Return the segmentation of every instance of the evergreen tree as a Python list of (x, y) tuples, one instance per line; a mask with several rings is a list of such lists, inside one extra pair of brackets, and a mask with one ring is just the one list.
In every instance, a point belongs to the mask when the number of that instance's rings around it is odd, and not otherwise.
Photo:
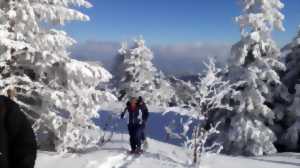
[(0, 50), (1, 80), (0, 87), (2, 91), (10, 90), (14, 88), (16, 95), (15, 99), (21, 107), (23, 111), (32, 122), (37, 135), (39, 145), (42, 149), (62, 151), (75, 151), (80, 150), (97, 145), (101, 137), (100, 129), (90, 120), (98, 115), (97, 111), (99, 103), (107, 101), (114, 98), (109, 92), (95, 90), (95, 87), (102, 81), (107, 81), (112, 77), (106, 70), (97, 65), (93, 65), (74, 60), (70, 58), (67, 48), (76, 42), (63, 31), (55, 29), (50, 29), (51, 25), (62, 25), (66, 22), (75, 20), (86, 21), (90, 18), (72, 7), (78, 6), (87, 7), (91, 7), (90, 3), (84, 0), (65, 0), (61, 1), (53, 0), (7, 0), (0, 3)]
[(299, 146), (300, 139), (300, 107), (299, 109), (300, 102), (300, 69), (299, 65), (300, 61), (300, 30), (297, 35), (292, 42), (285, 46), (283, 50), (287, 52), (286, 61), (287, 70), (283, 78), (283, 80), (292, 96), (292, 98), (289, 105), (284, 107), (287, 109), (285, 117), (283, 121), (283, 126), (288, 129), (281, 131), (283, 132), (279, 142), (287, 148), (287, 150), (300, 151), (300, 144)]
[(287, 85), (288, 88), (291, 93), (295, 93), (296, 92), (295, 87), (295, 85), (299, 83), (300, 75), (300, 67), (298, 66), (300, 61), (300, 56), (299, 58), (300, 52), (300, 48), (299, 50), (300, 44), (300, 29), (297, 35), (293, 40), (292, 42), (291, 42), (283, 48), (283, 51), (287, 52), (286, 60), (285, 61), (287, 69), (283, 78), (283, 82)]
[(144, 97), (147, 103), (155, 105), (167, 105), (170, 101), (174, 94), (173, 89), (162, 72), (158, 71), (154, 66), (152, 62), (153, 54), (151, 50), (145, 46), (145, 42), (142, 37), (135, 40), (132, 48), (128, 48), (127, 44), (124, 43), (119, 51), (120, 63), (116, 65), (116, 75), (115, 82), (116, 80), (116, 85), (122, 95), (122, 98), (125, 94), (127, 98), (128, 97), (135, 97), (140, 96)]
[(228, 79), (234, 83), (235, 90), (228, 95), (229, 104), (234, 108), (229, 112), (224, 112), (223, 119), (224, 129), (227, 133), (220, 134), (224, 140), (224, 151), (233, 154), (256, 155), (271, 154), (277, 152), (273, 144), (276, 140), (276, 136), (269, 126), (273, 126), (276, 115), (272, 109), (274, 106), (274, 99), (276, 91), (282, 85), (278, 73), (285, 70), (285, 66), (279, 61), (281, 53), (272, 39), (271, 34), (274, 28), (284, 31), (282, 23), (284, 16), (280, 11), (285, 5), (279, 0), (243, 0), (243, 10), (244, 14), (235, 19), (240, 24), (242, 39), (232, 47), (232, 56), (230, 61), (231, 65), (229, 66)]

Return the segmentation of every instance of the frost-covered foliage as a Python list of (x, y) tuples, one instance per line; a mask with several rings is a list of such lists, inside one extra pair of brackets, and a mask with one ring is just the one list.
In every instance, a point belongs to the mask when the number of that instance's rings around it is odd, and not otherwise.
[(228, 96), (228, 102), (234, 109), (223, 113), (224, 134), (220, 134), (224, 139), (224, 152), (233, 154), (256, 155), (271, 154), (277, 151), (273, 144), (276, 139), (273, 131), (268, 127), (274, 125), (274, 119), (277, 117), (273, 110), (276, 91), (282, 85), (278, 73), (285, 70), (285, 66), (279, 61), (280, 57), (280, 51), (271, 37), (272, 30), (275, 28), (279, 30), (284, 30), (282, 23), (284, 16), (280, 11), (285, 5), (279, 0), (243, 0), (244, 14), (235, 19), (240, 24), (242, 37), (241, 40), (232, 47), (232, 55), (228, 75), (228, 79), (234, 83), (234, 90)]
[(284, 47), (284, 51), (287, 51), (286, 62), (287, 70), (283, 77), (283, 81), (287, 87), (292, 96), (292, 98), (288, 107), (286, 105), (285, 107), (287, 110), (286, 115), (283, 121), (283, 127), (288, 129), (282, 131), (283, 133), (279, 141), (280, 144), (285, 146), (289, 150), (300, 151), (300, 144), (299, 146), (300, 138), (300, 65), (299, 67), (300, 61), (300, 30), (297, 35), (290, 44)]
[[(287, 70), (283, 78), (283, 82), (286, 84), (288, 88), (291, 93), (295, 93), (295, 86), (298, 82), (299, 84), (300, 74), (300, 65), (299, 67), (300, 60), (300, 29), (299, 31), (297, 35), (293, 40), (292, 42), (291, 42), (283, 48), (283, 52), (284, 51), (288, 53), (286, 57), (286, 64)], [(299, 30), (300, 28), (300, 26), (299, 25)]]
[[(221, 69), (217, 68), (214, 61), (211, 60), (206, 64), (207, 70), (203, 76), (199, 76), (199, 82), (197, 82), (193, 85), (189, 83), (176, 79), (175, 81), (177, 86), (182, 86), (180, 87), (174, 87), (180, 91), (181, 88), (183, 93), (176, 97), (182, 100), (187, 101), (183, 103), (191, 108), (187, 114), (190, 118), (184, 122), (182, 126), (183, 128), (181, 133), (176, 133), (172, 130), (176, 130), (176, 126), (171, 124), (167, 127), (165, 129), (168, 135), (172, 138), (184, 138), (186, 147), (191, 154), (193, 158), (193, 162), (196, 164), (200, 164), (200, 160), (203, 153), (211, 152), (218, 153), (222, 150), (222, 144), (218, 143), (216, 137), (219, 132), (217, 129), (219, 125), (219, 122), (216, 123), (208, 122), (208, 116), (221, 110), (231, 110), (231, 107), (224, 103), (223, 99), (231, 90), (229, 82), (223, 80), (221, 73)], [(188, 134), (192, 131), (192, 135)]]
[(1, 79), (0, 86), (1, 90), (5, 93), (7, 89), (15, 88), (16, 92), (15, 100), (19, 103), (23, 111), (31, 120), (37, 135), (39, 145), (41, 149), (64, 151), (73, 151), (82, 150), (88, 148), (97, 144), (101, 138), (100, 129), (90, 120), (97, 115), (97, 107), (102, 103), (115, 98), (109, 92), (94, 90), (99, 83), (108, 81), (111, 77), (110, 73), (98, 65), (94, 65), (77, 61), (69, 58), (69, 54), (66, 49), (76, 42), (63, 31), (54, 29), (48, 29), (53, 25), (59, 24), (61, 25), (68, 21), (78, 20), (83, 21), (89, 20), (89, 17), (72, 8), (76, 6), (81, 7), (91, 7), (90, 3), (84, 0), (65, 0), (61, 1), (53, 0), (21, 0), (17, 1), (12, 0), (0, 1), (0, 61)]
[(170, 82), (173, 87), (175, 92), (175, 96), (172, 98), (171, 105), (174, 106), (185, 106), (192, 107), (196, 105), (196, 102), (194, 94), (196, 92), (196, 88), (193, 83), (192, 83), (189, 81), (187, 82), (179, 79), (173, 76), (173, 77), (170, 78)]
[(153, 54), (151, 50), (145, 46), (145, 42), (142, 37), (135, 40), (132, 48), (128, 48), (127, 44), (123, 42), (122, 48), (119, 50), (120, 64), (116, 65), (116, 77), (115, 79), (118, 90), (123, 94), (121, 97), (125, 96), (128, 97), (135, 97), (140, 96), (144, 97), (146, 102), (153, 105), (167, 105), (170, 101), (174, 94), (173, 88), (166, 79), (163, 73), (158, 71), (154, 66), (152, 62)]
[[(198, 79), (193, 82), (189, 81), (185, 81), (178, 79), (175, 77), (171, 77), (170, 81), (176, 93), (173, 99), (174, 104), (178, 106), (182, 106), (188, 108), (192, 112), (191, 116), (199, 116), (198, 112), (201, 112), (200, 116), (204, 114), (210, 112), (203, 109), (207, 109), (205, 106), (209, 107), (211, 110), (218, 106), (220, 108), (226, 108), (227, 105), (221, 103), (222, 97), (230, 90), (228, 82), (224, 81), (222, 77), (222, 69), (216, 67), (214, 59), (209, 59), (208, 63), (204, 63), (205, 67), (207, 68), (203, 75), (198, 74)], [(215, 100), (218, 98), (220, 100)]]
[(220, 76), (221, 69), (217, 68), (213, 60), (210, 60), (208, 64), (206, 64), (207, 70), (204, 76), (196, 83), (196, 87), (194, 95), (195, 105), (192, 110), (192, 117), (198, 119), (195, 121), (200, 122), (195, 125), (193, 129), (193, 134), (191, 139), (187, 138), (186, 146), (193, 152), (193, 158), (194, 162), (199, 164), (201, 155), (207, 152), (211, 152), (220, 153), (223, 148), (221, 144), (217, 142), (215, 138), (219, 132), (217, 129), (220, 123), (220, 122), (215, 123), (210, 125), (210, 129), (207, 125), (208, 123), (208, 116), (213, 115), (213, 113), (216, 113), (221, 110), (231, 110), (231, 107), (224, 103), (224, 99), (227, 94), (231, 91), (231, 87), (229, 82), (223, 80), (222, 76)]
[(231, 91), (231, 87), (229, 83), (229, 82), (224, 80), (221, 74), (222, 69), (217, 68), (215, 64), (214, 60), (210, 59), (208, 63), (207, 65), (206, 63), (207, 70), (205, 74), (202, 78), (199, 79), (199, 82), (196, 83), (196, 89), (194, 95), (195, 103), (196, 105), (194, 110), (197, 117), (198, 116), (206, 116), (206, 117), (217, 110), (223, 109), (224, 110), (231, 110), (231, 106), (230, 108), (227, 103), (226, 105), (223, 100), (225, 96), (226, 95)]
[(222, 144), (215, 142), (212, 143), (208, 140), (213, 136), (217, 136), (215, 135), (219, 134), (218, 127), (220, 123), (218, 123), (214, 126), (210, 126), (212, 127), (208, 130), (203, 129), (205, 128), (199, 127), (195, 127), (195, 129), (193, 131), (192, 138), (187, 141), (186, 141), (185, 145), (190, 152), (192, 153), (193, 157), (193, 163), (198, 165), (201, 166), (201, 157), (205, 154), (210, 153), (214, 153), (218, 154), (222, 151), (223, 147)]
[(299, 146), (300, 138), (300, 92), (300, 84), (296, 84), (295, 88), (296, 92), (293, 96), (293, 101), (291, 105), (287, 110), (288, 111), (287, 114), (285, 121), (284, 119), (284, 125), (288, 128), (282, 132), (284, 132), (282, 136), (280, 138), (280, 144), (286, 147), (286, 150), (293, 151), (300, 151), (300, 144)]

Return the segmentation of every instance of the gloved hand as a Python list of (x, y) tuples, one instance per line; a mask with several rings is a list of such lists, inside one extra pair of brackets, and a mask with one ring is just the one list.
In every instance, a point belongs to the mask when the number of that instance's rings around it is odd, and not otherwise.
[(124, 119), (124, 115), (126, 114), (122, 113), (120, 116), (121, 119)]

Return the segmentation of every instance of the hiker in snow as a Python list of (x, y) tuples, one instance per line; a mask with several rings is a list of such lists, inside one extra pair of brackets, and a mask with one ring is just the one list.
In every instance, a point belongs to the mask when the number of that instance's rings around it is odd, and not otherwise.
[(34, 168), (36, 158), (37, 146), (34, 133), (29, 122), (26, 117), (21, 111), (18, 105), (13, 101), (9, 98), (4, 96), (0, 96), (0, 168)]
[(142, 122), (140, 130), (140, 136), (143, 146), (144, 149), (147, 148), (148, 144), (146, 140), (146, 133), (145, 135), (146, 123), (147, 121), (149, 116), (149, 112), (146, 104), (141, 96), (139, 96), (138, 99), (138, 104), (140, 108), (140, 109), (142, 112)]
[(126, 107), (122, 113), (121, 116), (122, 120), (123, 119), (126, 112), (130, 113), (129, 114), (128, 130), (129, 132), (131, 149), (131, 153), (138, 153), (142, 152), (141, 147), (141, 138), (140, 131), (142, 123), (146, 122), (143, 119), (141, 120), (140, 110), (143, 114), (145, 112), (143, 111), (142, 111), (140, 106), (139, 106), (137, 98), (133, 97), (133, 99), (132, 97), (128, 103), (127, 101)]

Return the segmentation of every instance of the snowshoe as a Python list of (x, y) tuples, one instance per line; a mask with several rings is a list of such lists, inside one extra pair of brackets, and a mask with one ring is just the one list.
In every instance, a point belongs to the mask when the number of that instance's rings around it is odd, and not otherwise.
[(146, 151), (148, 149), (149, 145), (147, 141), (148, 140), (144, 140), (143, 144), (142, 147), (143, 145), (143, 150)]
[(136, 151), (132, 150), (128, 150), (127, 153), (130, 154), (136, 154)]
[(137, 149), (135, 152), (135, 154), (139, 155), (143, 154), (144, 151), (141, 149)]

